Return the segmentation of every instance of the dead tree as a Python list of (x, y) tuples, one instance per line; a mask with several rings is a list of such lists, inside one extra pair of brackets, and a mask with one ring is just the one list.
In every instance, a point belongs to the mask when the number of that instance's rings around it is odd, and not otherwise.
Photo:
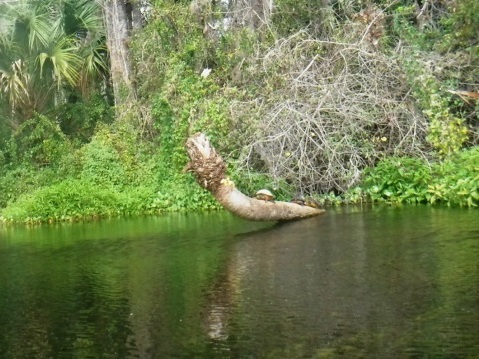
[(212, 146), (206, 136), (202, 132), (192, 136), (187, 140), (186, 147), (191, 161), (187, 166), (186, 170), (194, 174), (198, 183), (204, 188), (211, 192), (218, 202), (226, 209), (239, 217), (250, 220), (263, 221), (288, 221), (301, 219), (319, 215), (325, 212), (324, 210), (307, 206), (303, 206), (294, 203), (278, 201), (264, 201), (249, 197), (245, 195), (235, 187), (234, 183), (226, 175), (226, 165), (223, 159)]

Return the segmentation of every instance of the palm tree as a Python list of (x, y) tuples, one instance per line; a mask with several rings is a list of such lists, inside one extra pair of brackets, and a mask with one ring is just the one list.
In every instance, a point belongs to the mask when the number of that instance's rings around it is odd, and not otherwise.
[(107, 57), (106, 36), (101, 8), (95, 0), (71, 0), (65, 4), (64, 11), (64, 23), (65, 33), (76, 38), (80, 56), (82, 63), (79, 72), (79, 77), (76, 86), (84, 97), (88, 95), (94, 82), (99, 75), (103, 81), (107, 82), (109, 77), (108, 70)]
[(6, 102), (15, 127), (25, 120), (31, 117), (34, 112), (42, 112), (48, 107), (65, 101), (66, 95), (70, 90), (85, 95), (94, 84), (93, 80), (107, 71), (106, 61), (105, 38), (100, 7), (92, 0), (53, 0), (45, 1), (29, 0), (24, 2), (5, 4), (0, 9), (2, 27), (0, 35), (0, 94)]

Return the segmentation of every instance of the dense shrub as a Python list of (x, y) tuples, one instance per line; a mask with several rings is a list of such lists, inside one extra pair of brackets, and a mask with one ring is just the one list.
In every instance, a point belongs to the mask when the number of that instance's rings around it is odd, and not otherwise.
[(466, 150), (460, 152), (440, 163), (436, 164), (433, 168), (433, 181), (428, 187), (428, 201), (431, 203), (444, 203), (448, 205), (455, 205), (473, 207), (479, 206), (479, 147), (476, 147)]
[(91, 216), (97, 217), (110, 215), (116, 215), (121, 212), (116, 208), (119, 201), (119, 194), (109, 189), (100, 187), (90, 182), (82, 180), (67, 180), (58, 184), (41, 188), (29, 193), (20, 196), (16, 202), (12, 204), (2, 211), (2, 218), (7, 221), (32, 223), (39, 222), (62, 220), (72, 220), (79, 219)]
[(129, 182), (123, 165), (120, 159), (119, 154), (113, 146), (113, 144), (107, 133), (104, 133), (105, 137), (100, 134), (94, 138), (91, 142), (83, 147), (81, 151), (82, 161), (82, 169), (81, 176), (89, 180), (96, 185), (124, 185)]
[(8, 148), (6, 149), (10, 162), (14, 165), (18, 165), (29, 164), (33, 166), (40, 167), (55, 165), (61, 160), (61, 157), (72, 151), (72, 146), (60, 128), (57, 122), (50, 118), (44, 115), (37, 114), (32, 118), (24, 122), (13, 134), (9, 142)]
[(6, 166), (0, 167), (1, 172), (0, 181), (0, 208), (6, 207), (8, 203), (13, 202), (22, 194), (31, 192), (40, 187), (57, 182), (59, 180), (57, 171), (55, 169), (47, 168), (42, 168), (41, 170), (29, 165), (25, 165), (12, 168)]
[(40, 223), (41, 222), (70, 221), (122, 215), (146, 213), (151, 210), (151, 204), (154, 197), (154, 190), (146, 187), (131, 187), (120, 191), (116, 188), (111, 186), (100, 186), (84, 179), (68, 179), (57, 184), (40, 188), (32, 192), (20, 196), (17, 201), (10, 205), (1, 212), (1, 220), (9, 222)]
[(68, 102), (59, 106), (52, 111), (55, 116), (58, 120), (60, 127), (65, 135), (74, 140), (84, 143), (88, 142), (92, 137), (98, 124), (107, 124), (113, 122), (113, 110), (104, 97), (99, 94), (95, 94), (87, 99), (77, 99), (74, 101)]
[(479, 203), (479, 146), (458, 152), (443, 161), (430, 165), (424, 160), (413, 158), (388, 158), (378, 163), (376, 167), (364, 171), (364, 179), (360, 188), (373, 201), (385, 201), (391, 203), (421, 203), (442, 204), (458, 206), (476, 207)]
[(415, 158), (395, 157), (387, 158), (379, 162), (374, 168), (366, 169), (363, 174), (364, 178), (362, 186), (366, 192), (373, 201), (403, 202), (410, 203), (416, 203), (425, 202), (427, 198), (427, 189), (432, 177), (431, 169), (425, 160)]

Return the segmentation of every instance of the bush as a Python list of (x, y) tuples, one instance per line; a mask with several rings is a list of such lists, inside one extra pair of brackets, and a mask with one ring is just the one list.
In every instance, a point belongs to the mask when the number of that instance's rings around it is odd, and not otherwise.
[(219, 204), (209, 192), (205, 190), (196, 183), (192, 176), (178, 175), (167, 175), (165, 180), (161, 183), (160, 188), (155, 197), (150, 207), (152, 211), (159, 212), (186, 211), (213, 210), (217, 210), (221, 208)]
[(140, 137), (136, 128), (130, 123), (123, 121), (117, 121), (114, 125), (108, 126), (102, 126), (98, 128), (90, 143), (83, 146), (77, 153), (78, 160), (74, 161), (77, 169), (78, 176), (89, 180), (99, 185), (126, 186), (155, 186), (156, 162), (157, 158), (152, 153), (152, 148), (145, 143)]
[[(428, 117), (429, 123), (428, 133), (426, 138), (428, 142), (440, 157), (446, 157), (453, 153), (458, 151), (464, 147), (470, 135), (470, 131), (465, 120), (461, 117), (461, 113), (454, 109), (454, 102), (451, 97), (451, 94), (446, 91), (437, 73), (434, 73), (426, 61), (420, 58), (425, 54), (410, 52), (403, 62), (410, 81), (412, 84), (412, 90), (424, 114)], [(441, 62), (446, 60), (438, 56), (437, 65), (440, 66)]]
[(303, 30), (278, 42), (258, 58), (255, 67), (250, 67), (252, 81), (263, 81), (261, 92), (252, 95), (256, 98), (245, 104), (238, 103), (231, 113), (239, 113), (235, 134), (246, 142), (244, 161), (250, 168), (268, 173), (277, 181), (284, 179), (295, 187), (306, 192), (343, 192), (359, 183), (361, 169), (374, 164), (380, 158), (393, 155), (419, 156), (424, 151), (427, 126), (427, 120), (417, 109), (401, 65), (381, 52), (371, 50), (371, 44), (362, 40), (361, 33), (353, 27), (351, 32), (346, 28), (328, 41), (319, 41)]
[(478, 107), (468, 98), (466, 94), (477, 92), (479, 56), (479, 42), (476, 34), (479, 23), (479, 3), (474, 0), (455, 0), (447, 1), (436, 0), (423, 3), (422, 10), (413, 4), (397, 7), (393, 15), (394, 19), (393, 35), (396, 39), (395, 57), (404, 65), (415, 97), (419, 106), (428, 119), (430, 124), (427, 139), (429, 143), (439, 156), (443, 158), (465, 147), (479, 144), (478, 117)]
[(100, 186), (84, 179), (68, 179), (60, 183), (44, 187), (30, 193), (21, 195), (16, 202), (12, 203), (1, 212), (1, 220), (8, 222), (39, 223), (44, 222), (71, 221), (123, 215), (146, 213), (150, 211), (155, 192), (153, 188), (143, 187), (131, 187), (122, 191), (110, 186)]
[(466, 150), (460, 151), (440, 162), (429, 165), (425, 160), (412, 158), (389, 158), (379, 162), (376, 167), (365, 170), (363, 174), (364, 178), (359, 190), (366, 194), (373, 201), (385, 201), (391, 203), (420, 203), (443, 204), (450, 206), (459, 206), (476, 207), (479, 203), (479, 146)]
[(31, 119), (24, 122), (13, 134), (9, 144), (8, 155), (11, 163), (15, 165), (28, 164), (38, 167), (42, 167), (55, 165), (60, 161), (62, 156), (72, 151), (72, 147), (68, 140), (59, 127), (58, 123), (46, 116), (38, 114)]
[(100, 94), (95, 94), (87, 99), (70, 102), (63, 104), (54, 109), (54, 113), (59, 120), (60, 127), (65, 134), (70, 138), (84, 143), (90, 140), (94, 133), (96, 126), (101, 123), (106, 124), (112, 122), (114, 113), (110, 106)]
[(433, 167), (433, 182), (428, 187), (428, 201), (431, 203), (444, 203), (449, 206), (454, 205), (472, 207), (476, 207), (479, 203), (479, 146), (474, 148), (460, 152)]
[(410, 158), (393, 157), (382, 160), (378, 163), (376, 167), (365, 170), (363, 174), (364, 178), (362, 187), (373, 201), (401, 202), (410, 203), (417, 203), (426, 202), (428, 193), (427, 190), (432, 177), (431, 168), (425, 160)]
[(9, 222), (20, 222), (29, 223), (66, 220), (75, 220), (88, 217), (96, 217), (116, 215), (120, 212), (116, 209), (119, 201), (119, 194), (109, 189), (100, 187), (90, 182), (82, 180), (67, 180), (57, 184), (41, 188), (33, 192), (22, 195), (17, 200), (2, 211), (2, 220)]
[(58, 170), (53, 168), (44, 168), (38, 169), (30, 165), (25, 164), (12, 168), (5, 167), (1, 168), (2, 174), (0, 177), (0, 208), (7, 206), (7, 204), (15, 201), (20, 195), (31, 192), (40, 187), (58, 182), (62, 179), (62, 172), (58, 172)]
[(113, 146), (110, 140), (106, 137), (99, 135), (93, 139), (90, 143), (84, 146), (81, 151), (82, 159), (82, 169), (81, 176), (98, 185), (124, 185), (128, 183), (128, 179), (118, 153)]

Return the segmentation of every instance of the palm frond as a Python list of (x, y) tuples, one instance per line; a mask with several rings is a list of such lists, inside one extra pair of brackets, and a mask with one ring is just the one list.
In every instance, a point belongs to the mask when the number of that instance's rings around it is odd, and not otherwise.
[(53, 79), (59, 87), (64, 81), (73, 86), (74, 86), (79, 77), (79, 70), (81, 67), (82, 61), (81, 57), (77, 55), (78, 48), (69, 37), (61, 37), (51, 51), (48, 53), (42, 53), (38, 55), (38, 60), (40, 67), (40, 72), (43, 73), (47, 62), (51, 69)]
[(59, 98), (65, 90), (64, 86), (70, 86), (80, 90), (83, 95), (87, 94), (95, 83), (96, 76), (108, 71), (104, 29), (99, 3), (94, 0), (24, 0), (6, 5), (0, 0), (0, 17), (5, 25), (0, 36), (0, 95), (7, 101), (12, 110), (26, 108), (25, 113), (42, 109), (49, 103), (54, 103), (53, 98)]
[(28, 37), (28, 42), (30, 51), (34, 51), (37, 47), (47, 47), (49, 44), (50, 37), (52, 33), (52, 29), (51, 25), (48, 21), (48, 16), (45, 14), (34, 12), (28, 19), (28, 28), (29, 32)]
[(96, 2), (86, 0), (77, 3), (78, 18), (81, 22), (86, 30), (90, 32), (97, 33), (104, 33), (103, 21), (102, 20), (101, 9)]
[(96, 34), (104, 35), (105, 31), (104, 30), (100, 6), (96, 2), (89, 0), (84, 0), (80, 1), (76, 0), (70, 0), (65, 3), (64, 14), (64, 25), (66, 34), (70, 36), (74, 36), (83, 42), (90, 42), (87, 40), (96, 36)]
[(12, 109), (15, 109), (19, 103), (23, 103), (28, 99), (29, 95), (27, 88), (29, 78), (28, 74), (24, 72), (24, 68), (23, 64), (21, 60), (17, 60), (11, 64), (10, 68), (0, 67), (0, 87), (1, 93), (7, 96), (10, 105)]

